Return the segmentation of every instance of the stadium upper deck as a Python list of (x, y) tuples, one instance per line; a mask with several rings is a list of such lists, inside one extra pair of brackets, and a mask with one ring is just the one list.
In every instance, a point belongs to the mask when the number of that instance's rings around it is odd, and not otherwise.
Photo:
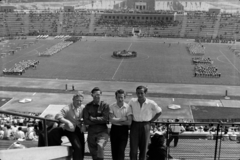
[(155, 37), (174, 37), (195, 38), (199, 37), (206, 38), (219, 38), (239, 40), (240, 36), (239, 29), (240, 31), (240, 16), (229, 13), (213, 14), (206, 12), (190, 12), (186, 13), (182, 12), (162, 11), (148, 11), (136, 12), (125, 10), (116, 12), (113, 10), (109, 10), (102, 12), (92, 12), (90, 9), (84, 12), (80, 11), (68, 12), (63, 12), (59, 11), (53, 12), (47, 11), (39, 13), (33, 12), (28, 13), (22, 12), (0, 12), (0, 36), (41, 35), (48, 35), (52, 36), (61, 35), (99, 35), (122, 36), (127, 36), (137, 34), (137, 35)]

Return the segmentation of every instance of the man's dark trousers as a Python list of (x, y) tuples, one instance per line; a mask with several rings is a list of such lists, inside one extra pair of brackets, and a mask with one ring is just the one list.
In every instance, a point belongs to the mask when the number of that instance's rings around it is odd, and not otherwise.
[(150, 137), (150, 122), (137, 122), (133, 121), (131, 125), (130, 134), (130, 160), (137, 160), (138, 148), (140, 152), (139, 155), (139, 160), (146, 160), (146, 156), (147, 148), (149, 143)]
[(68, 131), (63, 129), (62, 127), (57, 127), (59, 128), (54, 128), (50, 133), (48, 139), (49, 137), (50, 144), (52, 147), (51, 143), (52, 144), (59, 141), (59, 137), (66, 136), (69, 140), (72, 146), (73, 151), (72, 156), (73, 160), (83, 160), (84, 158), (85, 142), (84, 137), (84, 133), (81, 133), (79, 127), (76, 127), (75, 131), (73, 132)]
[(173, 138), (174, 140), (174, 147), (176, 147), (178, 143), (179, 137), (179, 133), (175, 132), (172, 132), (168, 141), (167, 145), (169, 148), (171, 141), (172, 143)]
[(126, 125), (120, 126), (116, 125), (112, 125), (111, 127), (110, 136), (111, 145), (112, 157), (113, 160), (124, 160), (125, 156), (125, 149), (127, 144), (128, 138), (128, 133), (129, 127)]

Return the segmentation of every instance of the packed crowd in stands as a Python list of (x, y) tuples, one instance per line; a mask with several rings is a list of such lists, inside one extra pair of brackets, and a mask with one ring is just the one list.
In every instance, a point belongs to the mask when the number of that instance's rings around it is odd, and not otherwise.
[(15, 63), (14, 67), (8, 69), (6, 68), (3, 69), (3, 75), (23, 75), (21, 74), (25, 73), (26, 70), (30, 68), (36, 69), (36, 67), (39, 63), (39, 61), (35, 60), (24, 60), (22, 61), (18, 62), (20, 63)]
[[(175, 12), (176, 11), (161, 10), (149, 11), (151, 10), (131, 10), (127, 9), (115, 10), (110, 9), (108, 10), (104, 10), (103, 13), (134, 13), (149, 14), (174, 14)], [(183, 11), (177, 11), (178, 14), (183, 14)]]
[(196, 64), (194, 68), (194, 76), (197, 77), (204, 77), (213, 78), (217, 78), (221, 77), (221, 73), (218, 72), (218, 68), (214, 66), (211, 64)]
[[(3, 114), (0, 114), (0, 139), (7, 140), (15, 140), (24, 141), (22, 140), (36, 141), (38, 140), (38, 136), (37, 135), (36, 130), (38, 123), (38, 119), (19, 117), (21, 116), (15, 116)], [(27, 113), (23, 113), (25, 114), (33, 116), (38, 116), (41, 114), (37, 113), (33, 113), (29, 112)]]
[(40, 35), (38, 34), (45, 35), (52, 35), (57, 34), (57, 30), (59, 21), (59, 14), (57, 13), (46, 12), (42, 13), (38, 13), (30, 12), (29, 15), (29, 35)]
[(83, 31), (84, 33), (87, 32), (88, 34), (89, 29), (88, 29), (90, 22), (90, 13), (86, 12), (71, 12), (67, 13), (66, 11), (63, 16), (63, 21), (61, 25), (63, 30), (62, 32), (66, 34), (73, 34), (78, 35), (82, 33)]
[(132, 26), (137, 27), (139, 26), (146, 27), (150, 26), (155, 27), (153, 26), (158, 27), (166, 28), (170, 26), (175, 26), (179, 25), (180, 22), (179, 21), (175, 21), (171, 22), (172, 21), (166, 22), (165, 22), (161, 20), (147, 21), (143, 21), (127, 19), (118, 19), (118, 20), (116, 19), (112, 20), (100, 18), (97, 22), (96, 25), (98, 26), (100, 25), (113, 27), (114, 26), (123, 26), (121, 25), (128, 26)]
[(205, 51), (205, 48), (202, 44), (198, 43), (189, 43), (188, 45), (187, 43), (187, 47), (188, 49), (190, 54), (193, 55), (204, 55)]
[(213, 60), (212, 62), (211, 58), (207, 57), (209, 58), (199, 57), (196, 57), (192, 58), (193, 65), (194, 64), (213, 64)]
[[(186, 132), (196, 132), (201, 133), (205, 132), (206, 133), (211, 131), (212, 132), (216, 132), (217, 130), (217, 126), (216, 126), (212, 124), (207, 125), (203, 126), (199, 124), (198, 125), (192, 124), (188, 122), (183, 122), (181, 125), (183, 126)], [(152, 134), (157, 131), (160, 132), (166, 133), (167, 131), (167, 126), (164, 124), (156, 123), (151, 126), (151, 132)], [(221, 128), (219, 129), (223, 132), (227, 131), (228, 132), (240, 132), (240, 130), (239, 126), (234, 126), (233, 124), (231, 127), (227, 126)], [(174, 122), (173, 120), (172, 122)]]
[(48, 49), (44, 52), (40, 53), (39, 52), (39, 56), (52, 56), (54, 54), (59, 52), (65, 48), (69, 46), (74, 42), (70, 41), (67, 41), (69, 42), (63, 41), (65, 42), (60, 42)]
[(195, 41), (196, 42), (202, 43), (200, 42), (207, 43), (235, 43), (235, 40), (231, 39), (222, 39), (217, 37), (216, 39), (210, 38), (196, 38)]

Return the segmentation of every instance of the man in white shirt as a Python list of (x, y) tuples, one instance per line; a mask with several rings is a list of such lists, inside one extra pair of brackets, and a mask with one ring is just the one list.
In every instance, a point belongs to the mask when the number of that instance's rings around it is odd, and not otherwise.
[(139, 155), (139, 160), (146, 160), (146, 153), (150, 138), (150, 123), (153, 122), (158, 119), (162, 112), (162, 110), (154, 101), (147, 98), (146, 99), (147, 88), (143, 86), (139, 86), (136, 88), (136, 92), (137, 98), (130, 99), (129, 105), (132, 111), (133, 117), (133, 119), (130, 131), (130, 159), (133, 160), (137, 160), (138, 148), (140, 152)]
[[(171, 130), (170, 134), (171, 134), (169, 139), (167, 143), (168, 148), (169, 147), (172, 140), (174, 139), (174, 147), (176, 147), (178, 143), (179, 138), (179, 134), (185, 131), (185, 128), (182, 126), (178, 124), (172, 124), (174, 125), (170, 125), (170, 132)], [(178, 123), (179, 121), (179, 119), (175, 119), (175, 122)]]
[(18, 130), (15, 135), (15, 139), (25, 139), (25, 134), (22, 130), (22, 127), (19, 127)]
[(128, 135), (129, 125), (131, 124), (132, 120), (132, 114), (130, 108), (128, 104), (124, 102), (125, 98), (126, 95), (124, 90), (120, 89), (115, 92), (115, 94), (116, 102), (111, 105), (110, 106), (110, 110), (109, 119), (112, 124), (110, 134), (111, 145), (112, 157), (113, 160), (124, 160), (125, 156), (125, 150), (127, 143), (128, 139)]

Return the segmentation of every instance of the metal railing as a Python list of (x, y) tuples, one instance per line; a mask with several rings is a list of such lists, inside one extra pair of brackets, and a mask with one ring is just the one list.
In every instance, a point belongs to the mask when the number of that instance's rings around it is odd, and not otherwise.
[[(167, 147), (167, 153), (171, 154), (175, 158), (183, 160), (198, 160), (202, 159), (207, 160), (240, 160), (240, 145), (237, 141), (237, 139), (235, 136), (235, 140), (225, 140), (226, 136), (223, 134), (226, 127), (238, 126), (238, 131), (239, 143), (240, 141), (240, 122), (227, 122), (225, 123), (220, 121), (218, 122), (190, 122), (192, 123), (184, 122), (160, 122), (152, 123), (153, 128), (159, 126), (164, 126), (165, 130), (164, 133), (166, 140), (167, 145), (171, 136), (175, 137), (170, 132), (170, 125), (182, 125), (186, 127), (188, 124), (194, 128), (201, 126), (210, 126), (210, 124), (215, 127), (215, 132), (205, 132), (191, 131), (187, 131), (182, 134), (179, 134), (179, 141), (177, 147), (172, 147), (171, 145)], [(0, 110), (0, 114), (14, 115), (14, 116), (30, 118), (42, 120), (43, 124), (43, 130), (44, 136), (45, 146), (48, 146), (48, 140), (46, 124), (47, 121), (56, 122), (60, 122), (52, 119), (48, 119), (40, 117), (23, 114), (9, 111)]]
[[(171, 136), (176, 137), (177, 135), (179, 139), (178, 146), (174, 147), (168, 146), (166, 151), (174, 156), (172, 157), (184, 160), (204, 159), (215, 160), (240, 160), (240, 143), (239, 145), (240, 139), (240, 123), (236, 122), (226, 123), (220, 121), (218, 122), (208, 122), (188, 123), (178, 122), (180, 123), (169, 122), (164, 124), (167, 126), (166, 133), (166, 144), (170, 144), (168, 142)], [(190, 125), (194, 126), (193, 128), (202, 126), (210, 126), (208, 125), (214, 126), (215, 130), (211, 132), (207, 131), (201, 131), (203, 132), (195, 131), (191, 131), (184, 134), (174, 135), (170, 132), (170, 125)], [(232, 128), (238, 129), (237, 131), (229, 132), (229, 128)], [(223, 134), (228, 128), (228, 133), (234, 133), (232, 134)], [(233, 139), (229, 138), (233, 135)], [(237, 127), (231, 127), (233, 126), (239, 126)]]
[(22, 117), (37, 119), (41, 120), (43, 123), (43, 128), (44, 136), (45, 146), (48, 146), (48, 139), (47, 130), (46, 125), (47, 127), (46, 122), (48, 121), (55, 122), (59, 122), (59, 121), (52, 119), (48, 119), (36, 116), (28, 115), (14, 112), (8, 111), (6, 111), (0, 110), (0, 114), (4, 114), (17, 116)]

